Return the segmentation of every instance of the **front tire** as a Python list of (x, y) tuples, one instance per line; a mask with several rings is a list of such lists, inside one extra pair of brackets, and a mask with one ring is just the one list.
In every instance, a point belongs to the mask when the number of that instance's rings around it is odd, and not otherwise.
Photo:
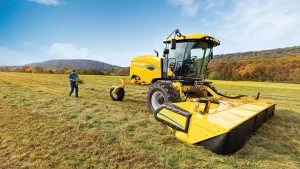
[(117, 89), (117, 90), (113, 95), (112, 92), (113, 91), (115, 87), (112, 87), (110, 90), (110, 96), (112, 100), (117, 101), (122, 101), (125, 95), (125, 90), (123, 88)]
[(152, 84), (150, 88), (149, 89), (147, 97), (147, 107), (150, 112), (153, 113), (163, 104), (170, 102), (178, 102), (180, 101), (180, 97), (178, 92), (173, 88), (171, 83), (154, 82), (156, 83)]

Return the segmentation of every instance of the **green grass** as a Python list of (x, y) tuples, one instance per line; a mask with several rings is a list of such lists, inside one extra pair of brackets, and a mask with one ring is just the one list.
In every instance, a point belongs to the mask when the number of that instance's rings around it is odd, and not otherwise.
[(261, 91), (261, 99), (269, 99), (276, 102), (275, 116), (260, 128), (245, 147), (233, 155), (229, 156), (219, 156), (199, 146), (188, 145), (178, 140), (167, 130), (165, 126), (155, 120), (152, 114), (148, 113), (145, 102), (146, 93), (148, 88), (143, 86), (125, 86), (126, 96), (122, 102), (115, 102), (110, 99), (109, 90), (112, 85), (121, 83), (117, 77), (79, 75), (86, 82), (79, 87), (80, 99), (76, 102), (75, 97), (68, 97), (69, 86), (67, 75), (53, 75), (14, 73), (0, 73), (0, 168), (194, 168), (300, 168), (300, 85), (294, 84), (251, 82), (238, 82), (212, 81), (220, 93), (246, 94), (253, 98)]

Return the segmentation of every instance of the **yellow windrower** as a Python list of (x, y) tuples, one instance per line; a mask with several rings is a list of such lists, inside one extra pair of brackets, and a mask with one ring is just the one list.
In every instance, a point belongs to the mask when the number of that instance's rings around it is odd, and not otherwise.
[[(130, 67), (130, 73), (131, 83), (137, 85), (150, 85), (147, 95), (147, 107), (149, 112), (153, 113), (156, 120), (166, 125), (169, 130), (174, 134), (176, 138), (189, 144), (193, 144), (202, 146), (216, 153), (225, 155), (234, 153), (243, 147), (254, 133), (269, 119), (274, 115), (275, 107), (275, 103), (265, 100), (259, 99), (259, 92), (256, 98), (250, 98), (244, 95), (233, 96), (220, 94), (211, 84), (213, 84), (205, 80), (207, 73), (207, 65), (213, 58), (213, 48), (220, 45), (220, 41), (212, 36), (205, 34), (200, 34), (182, 35), (178, 29), (163, 41), (166, 46), (161, 58), (156, 51), (156, 56), (149, 55), (139, 56), (132, 59)], [(122, 85), (113, 86), (110, 90), (111, 98), (116, 101), (122, 101), (125, 95), (125, 80), (121, 79)]]

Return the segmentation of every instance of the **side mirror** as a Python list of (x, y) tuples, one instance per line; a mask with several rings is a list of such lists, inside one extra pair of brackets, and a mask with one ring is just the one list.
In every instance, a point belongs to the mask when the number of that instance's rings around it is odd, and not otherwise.
[(166, 57), (169, 53), (169, 49), (165, 48), (163, 52), (163, 57), (166, 58)]
[(165, 48), (163, 53), (166, 55), (167, 54), (169, 54), (169, 49)]
[(171, 49), (176, 49), (176, 39), (171, 39)]
[(159, 56), (159, 54), (155, 49), (154, 52), (155, 52), (157, 57)]

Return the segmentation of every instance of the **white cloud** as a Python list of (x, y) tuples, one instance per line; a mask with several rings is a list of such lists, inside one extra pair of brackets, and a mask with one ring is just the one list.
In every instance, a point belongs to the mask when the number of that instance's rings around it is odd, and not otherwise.
[(130, 65), (132, 58), (143, 55), (155, 55), (154, 52), (143, 52), (139, 51), (131, 52), (120, 52), (108, 51), (106, 52), (102, 52), (98, 54), (93, 54), (91, 57), (92, 59), (97, 60), (111, 64), (121, 66), (130, 66)]
[(10, 49), (4, 46), (0, 46), (0, 66), (11, 66), (13, 65), (18, 66), (22, 65), (36, 62), (40, 62), (48, 60), (59, 59), (86, 59), (99, 61), (104, 62), (110, 64), (121, 66), (129, 66), (132, 58), (137, 56), (149, 54), (155, 54), (152, 52), (145, 52), (137, 51), (133, 52), (127, 51), (122, 52), (117, 52), (113, 50), (105, 50), (91, 51), (87, 48), (80, 48), (71, 43), (54, 43), (48, 46), (44, 47), (38, 46), (34, 44), (28, 42), (24, 42), (23, 45), (33, 45), (34, 53), (30, 51), (21, 52), (16, 50)]
[[(50, 58), (55, 59), (84, 59), (95, 60), (103, 62), (110, 64), (122, 66), (129, 66), (132, 58), (137, 56), (149, 54), (149, 53), (149, 52), (139, 52), (140, 51), (131, 52), (129, 51), (119, 52), (108, 50), (91, 51), (90, 49), (86, 48), (80, 48), (71, 43), (54, 43), (48, 47), (45, 48), (48, 55), (50, 55)], [(153, 53), (150, 52), (150, 54), (155, 54)]]
[(206, 0), (207, 4), (206, 9), (210, 9), (214, 7), (216, 4), (217, 3), (219, 3), (214, 0)]
[(0, 65), (4, 65), (8, 66), (12, 65), (17, 66), (29, 63), (29, 62), (34, 61), (34, 57), (28, 55), (28, 54), (20, 52), (6, 48), (7, 47), (0, 46)]
[(198, 4), (197, 0), (169, 0), (169, 4), (170, 3), (175, 6), (179, 6), (181, 9), (181, 14), (185, 16), (195, 16), (197, 14), (199, 7), (199, 2)]
[[(219, 13), (219, 19), (222, 24), (215, 26), (218, 28), (218, 32), (217, 36), (221, 39), (221, 49), (223, 53), (241, 51), (258, 50), (275, 48), (299, 45), (300, 39), (300, 35), (299, 31), (300, 25), (300, 11), (298, 8), (300, 5), (300, 0), (263, 0), (241, 1), (235, 0), (233, 3), (233, 7), (232, 11), (225, 13)], [(222, 43), (223, 39), (227, 44)]]
[(48, 54), (49, 54), (53, 57), (57, 59), (86, 59), (88, 58), (90, 54), (90, 50), (86, 48), (77, 48), (74, 44), (70, 43), (53, 43), (53, 44), (49, 46), (46, 50)]
[(230, 1), (228, 0), (206, 0), (205, 5), (203, 4), (205, 10), (208, 10), (213, 8), (217, 8), (223, 6)]
[(51, 5), (56, 6), (64, 4), (66, 2), (62, 2), (61, 0), (27, 0), (30, 2), (35, 2), (41, 4), (47, 5)]
[(33, 47), (36, 45), (30, 42), (22, 42), (22, 43), (24, 46)]

